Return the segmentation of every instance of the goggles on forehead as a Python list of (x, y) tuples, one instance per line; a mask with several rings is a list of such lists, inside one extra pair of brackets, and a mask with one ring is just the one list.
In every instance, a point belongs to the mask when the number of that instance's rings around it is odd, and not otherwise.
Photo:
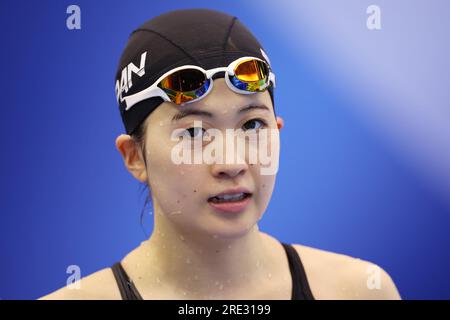
[(259, 58), (247, 56), (248, 57), (242, 57), (232, 62), (226, 67), (222, 67), (205, 70), (199, 66), (191, 65), (186, 65), (175, 68), (167, 72), (155, 81), (152, 85), (141, 91), (123, 98), (126, 104), (125, 110), (129, 109), (133, 106), (141, 101), (154, 97), (160, 97), (165, 101), (174, 103), (178, 105), (183, 105), (197, 101), (203, 98), (210, 92), (213, 87), (212, 77), (219, 72), (225, 72), (225, 82), (232, 91), (242, 94), (252, 94), (265, 91), (270, 86), (275, 87), (275, 76), (270, 67), (266, 62)]

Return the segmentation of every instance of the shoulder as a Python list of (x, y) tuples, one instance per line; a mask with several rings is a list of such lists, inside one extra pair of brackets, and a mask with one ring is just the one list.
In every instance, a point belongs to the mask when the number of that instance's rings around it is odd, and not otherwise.
[(49, 294), (38, 299), (40, 300), (111, 300), (122, 299), (113, 274), (111, 268), (105, 268), (89, 275), (72, 284), (71, 287), (67, 286), (61, 288)]
[(390, 275), (382, 268), (376, 264), (369, 261), (363, 260), (346, 255), (314, 248), (298, 244), (292, 244), (300, 255), (313, 295), (318, 299), (401, 299), (398, 291)]

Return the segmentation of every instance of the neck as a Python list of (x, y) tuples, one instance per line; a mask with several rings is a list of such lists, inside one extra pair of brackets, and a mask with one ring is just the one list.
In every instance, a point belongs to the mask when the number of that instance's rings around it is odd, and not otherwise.
[(228, 295), (235, 296), (237, 292), (253, 286), (260, 282), (262, 278), (270, 278), (274, 258), (270, 254), (266, 235), (260, 232), (257, 225), (241, 236), (234, 238), (224, 238), (217, 235), (185, 233), (175, 228), (173, 224), (165, 215), (156, 213), (153, 233), (147, 241), (143, 242), (139, 249), (138, 259), (141, 263), (141, 278), (146, 280), (148, 287), (157, 284), (163, 284), (169, 288), (173, 288), (180, 294), (202, 297), (213, 296), (224, 296)]

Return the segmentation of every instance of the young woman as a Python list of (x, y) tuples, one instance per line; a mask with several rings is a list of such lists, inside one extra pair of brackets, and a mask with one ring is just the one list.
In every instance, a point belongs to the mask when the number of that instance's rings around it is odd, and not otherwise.
[[(389, 274), (370, 262), (297, 244), (287, 244), (258, 229), (258, 223), (266, 210), (274, 188), (279, 151), (279, 132), (283, 126), (283, 120), (275, 115), (274, 98), (275, 77), (267, 54), (251, 32), (236, 18), (220, 12), (204, 9), (171, 11), (150, 20), (132, 33), (121, 59), (116, 78), (116, 95), (127, 134), (121, 134), (115, 141), (127, 169), (136, 179), (148, 186), (154, 213), (154, 230), (149, 238), (115, 264), (81, 279), (79, 290), (63, 288), (42, 298), (49, 299), (400, 299), (399, 294)], [(263, 164), (260, 157), (252, 162), (250, 153), (270, 155)], [(263, 144), (255, 143), (244, 134), (255, 134)], [(227, 156), (234, 153), (233, 161), (220, 161), (220, 154)], [(210, 155), (195, 163), (195, 155)], [(230, 143), (236, 140), (245, 141), (240, 146)], [(236, 137), (225, 134), (230, 128)], [(249, 147), (242, 152), (242, 146)]]

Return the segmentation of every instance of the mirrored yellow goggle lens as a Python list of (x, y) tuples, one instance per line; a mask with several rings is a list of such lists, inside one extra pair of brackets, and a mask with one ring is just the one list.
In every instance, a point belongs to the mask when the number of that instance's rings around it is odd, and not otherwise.
[(254, 59), (249, 59), (251, 60), (246, 60), (237, 65), (235, 69), (235, 75), (240, 81), (249, 82), (256, 82), (267, 78), (269, 73), (267, 65), (262, 61)]

